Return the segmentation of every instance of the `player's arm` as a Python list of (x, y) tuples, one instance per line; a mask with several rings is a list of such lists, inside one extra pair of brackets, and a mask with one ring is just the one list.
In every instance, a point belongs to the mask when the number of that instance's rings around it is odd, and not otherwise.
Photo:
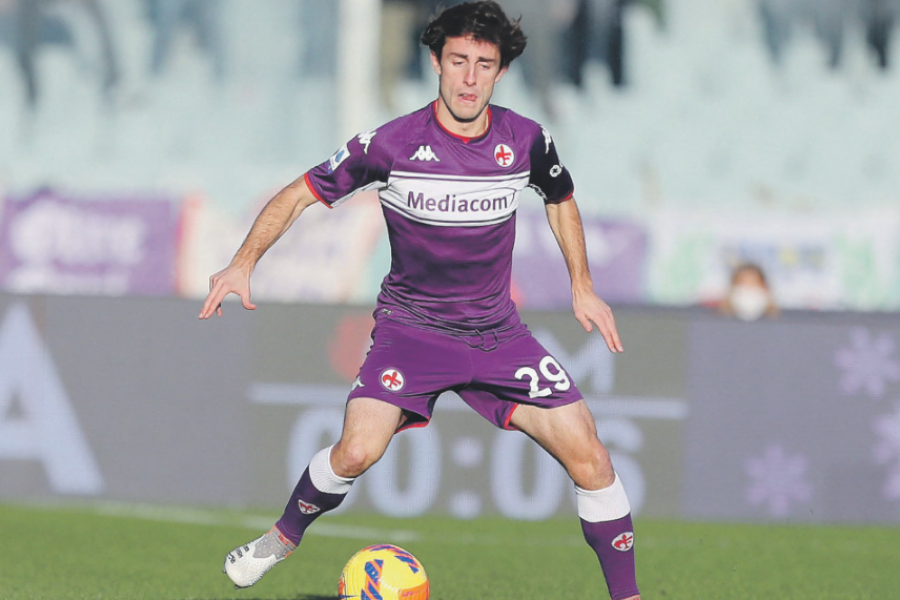
[(210, 290), (199, 316), (200, 319), (209, 319), (213, 314), (222, 315), (221, 303), (228, 294), (233, 293), (239, 295), (244, 308), (251, 310), (257, 307), (250, 302), (250, 276), (260, 258), (290, 227), (307, 207), (315, 203), (317, 199), (308, 186), (304, 177), (300, 177), (283, 189), (268, 202), (257, 217), (248, 235), (228, 266), (210, 277)]
[(583, 227), (578, 208), (573, 198), (559, 203), (547, 203), (546, 208), (549, 222), (564, 257), (572, 283), (573, 309), (575, 317), (587, 332), (593, 331), (593, 324), (597, 327), (612, 352), (621, 352), (623, 349), (610, 307), (601, 299), (595, 293), (587, 259)]

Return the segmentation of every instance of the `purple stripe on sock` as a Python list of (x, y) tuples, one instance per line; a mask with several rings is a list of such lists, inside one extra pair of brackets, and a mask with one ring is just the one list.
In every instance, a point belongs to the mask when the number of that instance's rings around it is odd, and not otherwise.
[(630, 514), (612, 521), (592, 522), (581, 520), (582, 529), (586, 540), (598, 556), (612, 600), (622, 600), (639, 594), (636, 581), (634, 553), (633, 547), (634, 539), (632, 520)]
[(295, 544), (299, 544), (307, 528), (316, 518), (340, 505), (347, 494), (333, 494), (320, 491), (313, 485), (307, 467), (296, 486), (285, 508), (283, 515), (275, 525), (283, 535)]

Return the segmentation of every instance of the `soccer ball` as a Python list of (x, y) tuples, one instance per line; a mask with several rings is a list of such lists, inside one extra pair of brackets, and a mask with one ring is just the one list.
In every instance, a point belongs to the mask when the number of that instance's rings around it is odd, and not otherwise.
[(342, 571), (338, 586), (339, 599), (370, 600), (427, 600), (429, 596), (429, 580), (421, 563), (411, 554), (398, 546), (387, 544), (380, 544), (364, 548), (351, 557)]

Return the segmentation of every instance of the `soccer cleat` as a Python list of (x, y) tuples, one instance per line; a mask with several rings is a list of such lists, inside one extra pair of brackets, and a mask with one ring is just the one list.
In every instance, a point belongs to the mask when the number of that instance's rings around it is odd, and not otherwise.
[(276, 564), (289, 556), (297, 546), (282, 535), (274, 526), (270, 531), (256, 539), (234, 549), (226, 555), (223, 571), (231, 580), (237, 588), (245, 588), (251, 586), (257, 582)]

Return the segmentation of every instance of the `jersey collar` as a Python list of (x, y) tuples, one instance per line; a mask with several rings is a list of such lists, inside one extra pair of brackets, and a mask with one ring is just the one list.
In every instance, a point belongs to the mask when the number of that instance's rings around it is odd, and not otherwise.
[(438, 100), (436, 99), (432, 104), (432, 111), (435, 121), (441, 130), (448, 135), (465, 143), (479, 140), (487, 136), (491, 129), (492, 125), (492, 113), (490, 104), (486, 109), (488, 121), (485, 131), (480, 135), (472, 137), (463, 136), (449, 131), (440, 121), (437, 114), (437, 106)]

